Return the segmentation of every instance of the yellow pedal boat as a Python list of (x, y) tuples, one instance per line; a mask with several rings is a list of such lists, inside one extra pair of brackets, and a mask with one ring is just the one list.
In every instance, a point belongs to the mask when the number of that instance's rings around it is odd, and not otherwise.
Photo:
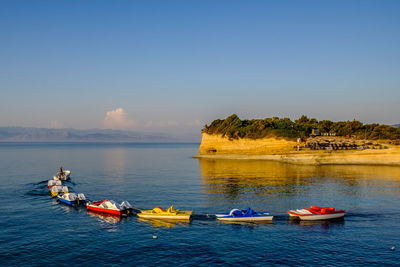
[(141, 210), (141, 212), (136, 214), (138, 215), (136, 216), (143, 218), (163, 219), (188, 220), (189, 220), (193, 212), (194, 211), (181, 211), (177, 209), (172, 205), (171, 207), (166, 210), (160, 207), (156, 207), (152, 210)]

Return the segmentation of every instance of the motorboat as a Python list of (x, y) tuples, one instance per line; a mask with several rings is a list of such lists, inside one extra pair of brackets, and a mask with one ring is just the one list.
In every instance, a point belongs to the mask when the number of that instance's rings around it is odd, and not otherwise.
[(155, 207), (154, 209), (150, 210), (140, 210), (140, 213), (137, 213), (137, 216), (141, 218), (163, 219), (186, 220), (190, 220), (191, 214), (192, 216), (193, 211), (182, 211), (177, 209), (172, 205), (171, 207), (166, 210), (160, 207)]
[(345, 210), (336, 210), (335, 208), (331, 207), (326, 207), (310, 206), (312, 207), (308, 208), (292, 210), (287, 211), (291, 218), (298, 218), (301, 220), (325, 220), (343, 218), (345, 214)]
[(66, 186), (53, 186), (52, 188), (51, 186), (50, 192), (52, 197), (56, 197), (58, 194), (63, 193), (68, 193), (69, 191), (68, 192), (68, 187)]
[(264, 212), (257, 212), (250, 208), (246, 210), (233, 209), (228, 213), (220, 213), (216, 214), (217, 219), (223, 221), (235, 221), (242, 222), (261, 221), (270, 221), (272, 220), (274, 216), (268, 212), (262, 211)]
[(61, 186), (62, 184), (63, 183), (59, 180), (49, 180), (48, 183), (48, 187), (49, 189), (53, 187), (54, 186)]
[(76, 194), (74, 193), (62, 193), (57, 196), (57, 197), (59, 201), (68, 205), (83, 204), (87, 203), (86, 202), (86, 199), (83, 193)]
[(65, 170), (61, 172), (60, 171), (55, 175), (53, 177), (54, 180), (68, 180), (70, 177), (71, 171), (69, 170)]
[(89, 210), (106, 213), (118, 215), (128, 214), (132, 212), (132, 207), (128, 201), (125, 201), (120, 204), (119, 204), (112, 200), (101, 200), (103, 201), (89, 202), (86, 205), (87, 209)]

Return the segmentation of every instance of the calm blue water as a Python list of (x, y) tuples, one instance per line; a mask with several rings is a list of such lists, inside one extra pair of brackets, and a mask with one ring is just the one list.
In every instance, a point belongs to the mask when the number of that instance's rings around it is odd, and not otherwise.
[[(265, 265), (272, 264), (340, 266), (345, 265), (377, 264), (398, 265), (400, 260), (400, 167), (354, 166), (329, 166), (313, 167), (289, 165), (271, 162), (252, 161), (202, 160), (192, 158), (197, 152), (198, 144), (0, 144), (0, 261), (3, 266), (16, 265), (40, 265), (53, 264), (71, 266), (75, 264), (86, 265), (176, 265), (180, 266), (205, 265)], [(181, 210), (193, 209), (195, 215), (191, 223), (165, 223), (157, 221), (142, 221), (134, 216), (120, 219), (89, 213), (83, 208), (75, 208), (62, 205), (49, 196), (47, 182), (61, 164), (72, 171), (71, 181), (66, 184), (76, 192), (83, 192), (91, 200), (113, 199), (119, 202), (127, 199), (134, 207), (151, 209), (155, 206), (169, 207), (172, 203)], [(338, 222), (305, 224), (288, 221), (287, 209), (302, 208), (313, 204), (345, 209), (348, 213), (344, 220)], [(249, 206), (257, 210), (268, 210), (277, 215), (273, 223), (241, 224), (218, 223), (210, 214)]]

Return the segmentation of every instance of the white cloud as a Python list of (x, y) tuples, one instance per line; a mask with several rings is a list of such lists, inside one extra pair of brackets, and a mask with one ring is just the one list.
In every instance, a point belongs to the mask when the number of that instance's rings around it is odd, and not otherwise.
[(105, 129), (129, 129), (135, 126), (136, 122), (128, 117), (127, 113), (122, 109), (124, 108), (117, 108), (117, 109), (110, 111), (107, 112), (105, 117), (103, 123)]
[(63, 128), (64, 126), (64, 124), (56, 120), (55, 120), (51, 122), (50, 127), (51, 128)]

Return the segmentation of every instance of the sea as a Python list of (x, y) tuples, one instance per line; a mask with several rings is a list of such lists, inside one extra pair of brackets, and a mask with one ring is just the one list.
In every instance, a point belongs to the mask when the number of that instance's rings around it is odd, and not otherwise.
[[(295, 165), (266, 161), (199, 159), (192, 157), (198, 153), (199, 143), (0, 143), (0, 266), (121, 266), (267, 266), (272, 265), (295, 266), (348, 266), (377, 265), (400, 266), (400, 168), (387, 166), (315, 166)], [(50, 196), (46, 183), (57, 171), (60, 166), (71, 171), (71, 179), (65, 183), (71, 191), (85, 194), (91, 201), (109, 199), (119, 203), (127, 199), (135, 209), (151, 209), (157, 206), (167, 208), (172, 205), (181, 210), (194, 210), (191, 222), (180, 222), (140, 219), (134, 215), (122, 218), (89, 212), (83, 207), (71, 207), (60, 203)], [(305, 222), (289, 220), (287, 210), (305, 208), (311, 205), (330, 206), (347, 211), (343, 220), (328, 222)], [(275, 215), (271, 223), (224, 223), (217, 221), (214, 214), (250, 207), (257, 211), (268, 211)]]

